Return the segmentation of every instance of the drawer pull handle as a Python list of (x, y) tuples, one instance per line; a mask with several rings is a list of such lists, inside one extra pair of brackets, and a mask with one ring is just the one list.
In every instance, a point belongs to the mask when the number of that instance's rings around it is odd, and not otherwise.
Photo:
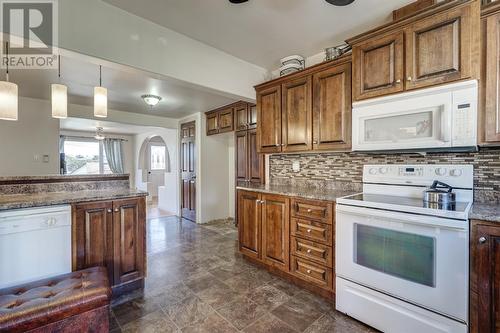
[(312, 251), (311, 249), (308, 249), (307, 252), (308, 253), (310, 254)]
[(307, 209), (307, 212), (310, 213), (312, 212), (312, 209)]
[(312, 271), (310, 270), (305, 271), (309, 274), (311, 274)]

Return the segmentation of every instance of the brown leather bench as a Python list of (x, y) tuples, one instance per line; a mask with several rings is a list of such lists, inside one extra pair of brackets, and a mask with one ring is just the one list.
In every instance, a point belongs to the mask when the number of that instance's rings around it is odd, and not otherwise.
[(106, 269), (102, 267), (95, 267), (11, 288), (0, 290), (0, 332), (109, 332), (109, 305), (111, 294)]

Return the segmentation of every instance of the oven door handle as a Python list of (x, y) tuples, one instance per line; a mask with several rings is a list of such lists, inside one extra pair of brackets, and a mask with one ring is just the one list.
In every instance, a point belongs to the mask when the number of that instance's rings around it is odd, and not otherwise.
[[(363, 207), (343, 205), (336, 205), (336, 213), (345, 213), (350, 215), (365, 216), (369, 222), (371, 217), (382, 218), (390, 222), (395, 222), (403, 224), (409, 224), (432, 228), (440, 227), (441, 228), (445, 228), (451, 230), (461, 231), (465, 232), (468, 231), (468, 221), (449, 219), (418, 214), (389, 211)], [(342, 219), (336, 218), (337, 223), (342, 223)]]

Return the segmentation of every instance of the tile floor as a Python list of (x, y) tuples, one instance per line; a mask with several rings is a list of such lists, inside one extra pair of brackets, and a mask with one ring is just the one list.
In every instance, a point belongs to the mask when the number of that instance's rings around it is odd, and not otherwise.
[(362, 324), (335, 311), (333, 305), (325, 300), (286, 282), (245, 261), (237, 252), (237, 230), (232, 224), (223, 221), (208, 225), (200, 226), (186, 220), (182, 220), (176, 217), (154, 218), (148, 221), (148, 276), (144, 291), (132, 293), (114, 301), (111, 313), (111, 332), (214, 332), (218, 333), (231, 332), (308, 332), (343, 332), (376, 332)]

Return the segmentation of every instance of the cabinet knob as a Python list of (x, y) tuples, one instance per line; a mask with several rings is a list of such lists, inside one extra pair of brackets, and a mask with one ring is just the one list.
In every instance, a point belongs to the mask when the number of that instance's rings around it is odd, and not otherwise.
[(311, 249), (308, 249), (307, 252), (308, 253), (310, 254), (312, 251)]
[(280, 147), (281, 146), (278, 142), (276, 145), (276, 147)]
[(108, 213), (112, 213), (112, 209), (108, 209), (107, 211)]
[(305, 271), (309, 274), (311, 274), (311, 270), (309, 270)]
[(307, 229), (307, 233), (311, 233), (313, 231), (311, 229)]
[(397, 80), (396, 81), (397, 84), (401, 83), (401, 80), (399, 79)]
[(311, 209), (307, 209), (307, 212), (310, 213), (313, 211)]
[(113, 211), (115, 212), (119, 212), (119, 209), (117, 208)]
[(319, 143), (317, 141), (313, 141), (313, 145), (314, 143), (315, 145)]
[(478, 242), (480, 243), (478, 244), (485, 244), (487, 242), (487, 238), (485, 237), (480, 237)]
[(407, 79), (408, 81), (412, 81), (412, 77), (410, 75)]

